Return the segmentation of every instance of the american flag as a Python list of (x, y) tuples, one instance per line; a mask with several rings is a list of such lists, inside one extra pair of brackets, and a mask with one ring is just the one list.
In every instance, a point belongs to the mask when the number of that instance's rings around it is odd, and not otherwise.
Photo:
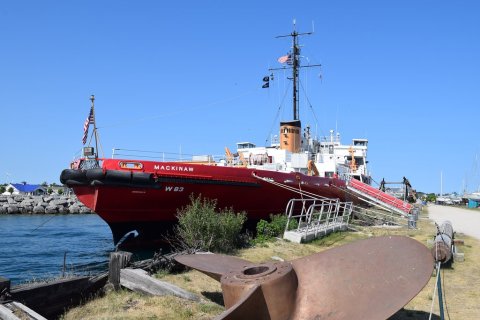
[(82, 141), (84, 145), (85, 144), (87, 140), (89, 128), (89, 125), (94, 123), (94, 114), (93, 107), (91, 107), (89, 114), (87, 118), (84, 123), (84, 132)]
[(284, 63), (290, 64), (292, 63), (291, 54), (287, 54), (289, 55), (281, 56), (282, 57), (278, 58), (278, 62), (283, 64)]

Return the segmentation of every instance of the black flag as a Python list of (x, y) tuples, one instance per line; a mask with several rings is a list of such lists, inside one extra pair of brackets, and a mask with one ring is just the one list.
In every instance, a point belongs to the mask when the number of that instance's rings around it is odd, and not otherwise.
[(263, 79), (264, 85), (263, 83), (262, 88), (269, 88), (269, 80), (270, 80), (269, 76), (264, 76)]

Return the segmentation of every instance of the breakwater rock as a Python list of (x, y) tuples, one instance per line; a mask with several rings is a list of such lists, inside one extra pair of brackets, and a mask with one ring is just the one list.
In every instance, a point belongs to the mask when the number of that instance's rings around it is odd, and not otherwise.
[(46, 195), (42, 196), (22, 195), (0, 195), (0, 214), (61, 214), (92, 213), (92, 211), (81, 203), (74, 194), (70, 195)]

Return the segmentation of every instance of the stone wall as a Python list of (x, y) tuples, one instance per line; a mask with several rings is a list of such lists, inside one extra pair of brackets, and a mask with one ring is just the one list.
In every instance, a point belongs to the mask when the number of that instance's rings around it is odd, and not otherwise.
[(20, 195), (0, 195), (0, 214), (47, 214), (92, 213), (90, 209), (86, 207), (73, 195), (46, 195), (42, 196)]

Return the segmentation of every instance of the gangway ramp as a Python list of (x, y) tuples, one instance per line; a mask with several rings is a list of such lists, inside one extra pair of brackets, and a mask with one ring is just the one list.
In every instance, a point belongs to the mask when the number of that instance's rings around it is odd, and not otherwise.
[(401, 215), (407, 217), (411, 211), (413, 207), (410, 203), (404, 201), (375, 188), (360, 181), (355, 179), (351, 179), (347, 184), (348, 191), (349, 190), (360, 198), (364, 198), (390, 211)]
[[(290, 241), (298, 243), (308, 242), (319, 237), (321, 237), (335, 231), (347, 229), (353, 207), (352, 202), (341, 202), (337, 199), (291, 199), (287, 205), (286, 214), (288, 219), (283, 238)], [(289, 227), (294, 219), (297, 223), (297, 227), (293, 229)]]

